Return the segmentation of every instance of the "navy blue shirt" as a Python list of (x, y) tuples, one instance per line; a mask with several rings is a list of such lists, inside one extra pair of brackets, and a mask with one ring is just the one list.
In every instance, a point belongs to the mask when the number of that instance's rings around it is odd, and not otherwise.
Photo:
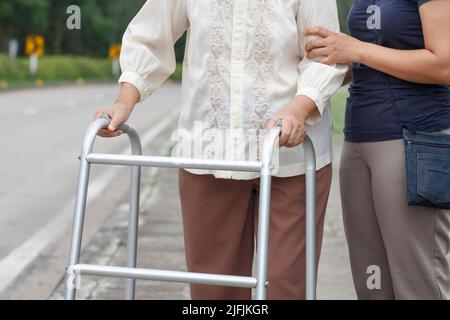
[[(403, 127), (407, 125), (419, 131), (432, 132), (450, 128), (450, 86), (440, 85), (426, 85), (407, 82), (360, 64), (353, 64), (353, 81), (350, 87), (350, 96), (347, 102), (345, 132), (345, 140), (351, 142), (369, 142), (401, 139)], [(421, 49), (425, 48), (419, 8), (427, 0), (355, 0), (348, 17), (348, 25), (352, 36), (360, 40), (400, 50)], [(379, 15), (373, 9), (368, 12), (368, 8), (375, 5), (379, 8)], [(370, 21), (368, 27), (368, 20), (371, 16), (376, 17)]]

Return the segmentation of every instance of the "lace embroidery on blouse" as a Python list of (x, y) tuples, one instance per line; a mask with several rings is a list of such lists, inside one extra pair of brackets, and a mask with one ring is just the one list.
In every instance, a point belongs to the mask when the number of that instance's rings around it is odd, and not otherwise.
[(224, 103), (221, 96), (223, 87), (222, 83), (226, 70), (226, 65), (230, 63), (225, 52), (225, 35), (227, 23), (231, 25), (233, 8), (233, 0), (212, 0), (210, 12), (211, 25), (210, 38), (210, 46), (207, 61), (209, 81), (210, 100), (210, 104), (206, 119), (206, 125), (208, 129), (219, 128), (226, 128), (229, 124), (229, 111), (227, 107)]
[(253, 97), (254, 101), (253, 108), (249, 121), (251, 128), (256, 129), (265, 129), (268, 120), (272, 117), (270, 110), (270, 106), (268, 102), (267, 89), (268, 81), (273, 77), (273, 64), (269, 56), (270, 44), (270, 28), (272, 23), (273, 13), (272, 8), (273, 4), (273, 0), (256, 0), (255, 6), (250, 9), (249, 18), (249, 24), (254, 29), (255, 41), (252, 53), (252, 57), (248, 68), (252, 81)]
[(257, 160), (261, 159), (267, 122), (274, 116), (270, 110), (271, 108), (267, 94), (268, 83), (274, 75), (273, 64), (269, 56), (270, 44), (270, 30), (272, 22), (273, 14), (272, 8), (273, 4), (272, 0), (256, 0), (254, 7), (250, 9), (249, 16), (249, 25), (254, 31), (255, 38), (252, 50), (252, 56), (248, 67), (248, 71), (252, 81), (253, 109), (251, 111), (248, 122), (250, 128), (254, 130), (253, 138)]

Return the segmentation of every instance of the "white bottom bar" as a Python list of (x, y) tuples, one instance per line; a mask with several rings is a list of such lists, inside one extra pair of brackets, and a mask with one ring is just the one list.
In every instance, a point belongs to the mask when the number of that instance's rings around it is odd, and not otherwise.
[(133, 268), (78, 264), (73, 267), (73, 271), (77, 274), (84, 274), (96, 276), (102, 276), (118, 278), (128, 278), (146, 280), (177, 282), (197, 284), (223, 286), (250, 288), (255, 288), (257, 284), (257, 281), (255, 277), (250, 277), (212, 274), (175, 271), (148, 269)]

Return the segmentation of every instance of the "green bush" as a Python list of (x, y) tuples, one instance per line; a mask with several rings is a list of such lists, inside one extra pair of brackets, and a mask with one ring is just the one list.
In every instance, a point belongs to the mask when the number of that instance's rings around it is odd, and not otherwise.
[[(0, 54), (0, 82), (4, 81), (13, 86), (31, 83), (38, 79), (42, 80), (47, 83), (51, 83), (69, 81), (74, 81), (80, 78), (90, 81), (116, 81), (117, 77), (112, 74), (111, 61), (107, 59), (78, 56), (45, 56), (39, 59), (39, 65), (38, 72), (34, 77), (29, 74), (29, 58), (19, 58), (15, 60), (11, 60), (8, 56)], [(175, 81), (181, 80), (182, 70), (182, 66), (178, 65), (174, 75), (170, 78)]]
[(345, 116), (346, 102), (349, 94), (347, 88), (343, 88), (333, 96), (331, 100), (331, 104), (333, 119), (333, 131), (336, 137), (343, 138), (343, 132), (345, 121)]
[(39, 70), (36, 76), (41, 79), (46, 80), (71, 80), (79, 78), (83, 78), (89, 80), (93, 79), (98, 80), (113, 79), (111, 68), (111, 63), (106, 59), (65, 56), (56, 56), (52, 57), (45, 57), (40, 60)]
[(11, 61), (8, 57), (4, 55), (0, 55), (0, 81), (2, 80), (6, 81), (10, 80), (15, 80), (19, 81), (24, 80), (28, 77), (27, 61), (23, 59), (19, 59), (15, 61)]
[(39, 59), (39, 66), (37, 74), (33, 76), (29, 74), (29, 62), (28, 58), (19, 58), (13, 61), (4, 55), (0, 55), (0, 81), (5, 81), (11, 84), (19, 84), (25, 82), (31, 82), (37, 79), (40, 79), (46, 82), (71, 81), (80, 78), (88, 80), (114, 80), (117, 78), (112, 74), (111, 67), (111, 62), (107, 59), (70, 56), (47, 56)]

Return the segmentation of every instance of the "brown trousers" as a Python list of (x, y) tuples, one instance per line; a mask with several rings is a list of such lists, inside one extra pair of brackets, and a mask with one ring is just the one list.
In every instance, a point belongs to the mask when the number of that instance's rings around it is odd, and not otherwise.
[[(184, 227), (185, 246), (188, 271), (195, 272), (246, 276), (251, 276), (252, 270), (257, 221), (259, 179), (249, 180), (238, 180), (218, 179), (210, 175), (195, 175), (180, 169), (179, 176), (179, 185)], [(305, 175), (288, 178), (273, 178), (272, 184), (268, 276), (269, 283), (267, 299), (305, 299)], [(200, 285), (191, 285), (191, 297), (195, 300), (251, 300), (251, 289)], [(325, 213), (331, 183), (332, 169), (330, 165), (317, 172), (317, 264), (319, 258), (322, 239)]]

